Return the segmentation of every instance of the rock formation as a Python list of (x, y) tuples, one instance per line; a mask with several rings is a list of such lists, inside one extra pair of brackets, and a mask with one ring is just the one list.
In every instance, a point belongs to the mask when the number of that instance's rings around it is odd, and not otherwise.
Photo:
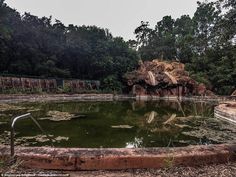
[(205, 85), (198, 83), (190, 77), (188, 72), (185, 69), (185, 65), (179, 62), (163, 61), (156, 59), (152, 61), (139, 62), (139, 68), (131, 72), (125, 74), (124, 77), (133, 94), (138, 95), (145, 95), (147, 94), (159, 96), (177, 96), (198, 95), (206, 95), (213, 94), (207, 90)]

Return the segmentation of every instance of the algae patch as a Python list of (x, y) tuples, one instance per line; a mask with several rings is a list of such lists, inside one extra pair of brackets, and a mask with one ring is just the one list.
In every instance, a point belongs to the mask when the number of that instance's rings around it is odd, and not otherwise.
[[(26, 146), (35, 145), (39, 143), (60, 143), (62, 141), (68, 141), (69, 139), (69, 137), (60, 136), (48, 135), (49, 136), (40, 134), (39, 135), (33, 136), (27, 136), (19, 137), (15, 137), (15, 145)], [(0, 135), (0, 144), (9, 145), (10, 143), (10, 132), (8, 131), (4, 131), (4, 133)], [(17, 132), (16, 135), (18, 134)]]
[(40, 118), (40, 120), (44, 120), (47, 119), (53, 121), (65, 121), (73, 119), (71, 118), (75, 118), (79, 117), (74, 115), (76, 114), (72, 114), (68, 112), (53, 111), (49, 111), (47, 114), (47, 116), (48, 116), (50, 117)]
[(0, 106), (0, 112), (11, 111), (23, 110), (27, 108), (19, 106), (9, 104), (1, 103)]
[(133, 126), (127, 125), (119, 125), (115, 126), (110, 126), (113, 128), (125, 129), (129, 129), (133, 128)]
[(218, 143), (232, 143), (236, 142), (235, 132), (236, 133), (235, 125), (233, 125), (227, 122), (219, 121), (218, 121), (214, 119), (206, 119), (205, 121), (201, 123), (198, 127), (195, 127), (195, 130), (188, 131), (184, 132), (182, 132), (182, 134), (200, 139), (206, 139), (206, 138), (211, 141)]
[(16, 144), (24, 146), (33, 145), (37, 144), (38, 143), (49, 143), (47, 142), (56, 143), (60, 143), (62, 141), (68, 141), (69, 139), (69, 137), (65, 137), (61, 136), (56, 137), (53, 135), (47, 135), (49, 136), (43, 135), (35, 135), (37, 136), (32, 136), (22, 137), (17, 139)]

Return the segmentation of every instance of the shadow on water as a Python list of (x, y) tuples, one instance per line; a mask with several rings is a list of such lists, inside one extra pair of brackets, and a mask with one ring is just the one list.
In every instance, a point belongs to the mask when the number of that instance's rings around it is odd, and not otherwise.
[[(214, 118), (213, 115), (214, 103), (210, 102), (198, 102), (158, 101), (149, 102), (137, 101), (123, 101), (121, 102), (58, 102), (13, 104), (9, 105), (9, 109), (0, 109), (0, 137), (0, 144), (9, 144), (9, 117), (29, 112), (38, 120), (41, 125), (53, 140), (54, 146), (59, 147), (126, 147), (130, 148), (135, 147), (161, 147), (186, 146), (192, 144), (201, 144), (220, 143), (234, 141), (236, 133), (235, 128), (227, 122), (223, 122)], [(16, 144), (28, 146), (50, 146), (50, 142), (47, 137), (40, 132), (37, 127), (33, 126), (29, 120), (22, 120), (16, 127)]]

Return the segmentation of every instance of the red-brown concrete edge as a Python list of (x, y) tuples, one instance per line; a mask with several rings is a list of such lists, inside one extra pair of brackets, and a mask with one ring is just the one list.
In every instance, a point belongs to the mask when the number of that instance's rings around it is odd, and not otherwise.
[[(220, 145), (191, 146), (178, 148), (139, 148), (135, 149), (117, 148), (86, 149), (84, 148), (60, 148), (38, 147), (16, 147), (16, 158), (22, 162), (22, 166), (30, 168), (58, 170), (69, 170), (73, 171), (78, 170), (113, 170), (126, 169), (149, 168), (158, 168), (174, 166), (195, 166), (216, 163), (225, 163), (236, 160), (236, 144), (224, 144)], [(3, 158), (9, 157), (10, 148), (6, 146), (0, 146), (0, 159)]]

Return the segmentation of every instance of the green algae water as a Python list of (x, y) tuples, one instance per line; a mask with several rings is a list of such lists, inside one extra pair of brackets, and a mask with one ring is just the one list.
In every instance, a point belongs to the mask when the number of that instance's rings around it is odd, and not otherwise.
[(56, 102), (34, 103), (0, 104), (0, 144), (9, 144), (10, 118), (29, 112), (37, 119), (51, 140), (41, 132), (37, 128), (31, 120), (21, 120), (16, 125), (16, 144), (23, 146), (43, 146), (66, 147), (97, 148), (117, 148), (158, 147), (174, 147), (201, 144), (210, 144), (223, 143), (235, 141), (236, 133), (235, 127), (229, 123), (214, 118), (213, 113), (215, 103), (184, 101), (186, 102), (168, 101), (155, 101), (149, 102), (135, 101), (99, 102), (74, 102)]

